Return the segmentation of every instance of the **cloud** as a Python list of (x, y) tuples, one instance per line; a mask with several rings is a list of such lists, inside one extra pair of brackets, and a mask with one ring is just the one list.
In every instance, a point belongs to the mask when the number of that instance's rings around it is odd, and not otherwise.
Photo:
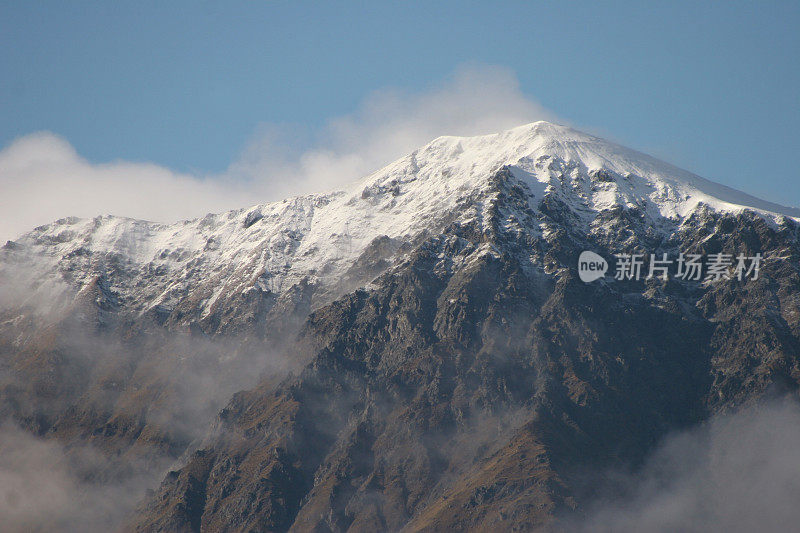
[[(214, 339), (203, 336), (156, 330), (122, 342), (114, 335), (87, 330), (87, 325), (76, 319), (59, 323), (59, 336), (46, 370), (26, 371), (38, 362), (31, 359), (22, 370), (0, 366), (0, 395), (7, 403), (0, 411), (0, 525), (1, 531), (115, 531), (150, 489), (157, 488), (168, 468), (178, 465), (173, 447), (190, 451), (209, 430), (217, 414), (235, 392), (256, 386), (259, 379), (285, 377), (290, 361), (257, 342), (238, 337)], [(85, 422), (90, 417), (98, 427), (125, 425), (130, 417), (145, 425), (141, 432), (83, 435), (89, 429), (62, 424), (75, 413)], [(38, 438), (12, 420), (60, 421), (60, 427), (49, 425), (48, 438)], [(51, 396), (42, 392), (39, 378), (43, 373), (58, 376), (59, 395)], [(25, 330), (12, 327), (11, 336), (26, 337)], [(9, 344), (0, 326), (0, 346)]]
[(246, 191), (233, 187), (224, 179), (210, 180), (176, 173), (157, 165), (125, 162), (93, 164), (80, 157), (66, 140), (47, 132), (40, 132), (20, 138), (0, 152), (0, 213), (0, 239), (4, 241), (36, 226), (66, 216), (90, 216), (109, 214), (164, 221), (198, 216), (208, 211), (233, 207), (235, 201), (247, 203)]
[(494, 65), (461, 67), (444, 82), (421, 93), (411, 93), (397, 89), (385, 89), (372, 94), (350, 115), (332, 119), (306, 142), (299, 141), (291, 128), (262, 124), (236, 160), (220, 175), (198, 176), (179, 173), (157, 165), (120, 161), (98, 164), (83, 159), (65, 139), (48, 132), (34, 133), (18, 139), (0, 151), (0, 242), (10, 239), (37, 226), (65, 216), (90, 216), (109, 214), (167, 222), (283, 198), (289, 196), (333, 189), (363, 176), (441, 135), (473, 135), (496, 132), (540, 119), (555, 120), (553, 115), (521, 92), (514, 72)]
[(129, 464), (126, 472), (104, 479), (96, 474), (110, 467), (112, 459), (88, 445), (74, 444), (68, 447), (52, 440), (39, 439), (10, 423), (0, 424), (0, 514), (3, 531), (13, 532), (34, 531), (112, 531), (129, 512), (131, 512), (146, 488), (157, 483), (163, 469), (168, 463), (166, 458), (152, 458), (151, 463), (160, 463), (161, 468)]
[(800, 408), (797, 403), (788, 401), (745, 409), (737, 413), (713, 418), (700, 428), (678, 433), (668, 438), (637, 475), (611, 475), (617, 488), (621, 487), (623, 496), (597, 501), (590, 508), (587, 518), (579, 524), (567, 524), (567, 531), (661, 532), (674, 531), (774, 532), (794, 530), (800, 521), (800, 452)]
[[(465, 136), (492, 133), (537, 120), (555, 120), (554, 115), (521, 93), (514, 73), (503, 67), (462, 67), (444, 83), (422, 94), (410, 94), (397, 90), (388, 89), (374, 93), (351, 115), (331, 120), (320, 134), (315, 146), (275, 169), (276, 161), (272, 149), (279, 135), (273, 130), (268, 131), (249, 145), (240, 160), (231, 166), (228, 174), (252, 177), (278, 187), (285, 194), (314, 191), (344, 184), (381, 167), (441, 135)], [(290, 183), (284, 179), (288, 174), (300, 180)]]

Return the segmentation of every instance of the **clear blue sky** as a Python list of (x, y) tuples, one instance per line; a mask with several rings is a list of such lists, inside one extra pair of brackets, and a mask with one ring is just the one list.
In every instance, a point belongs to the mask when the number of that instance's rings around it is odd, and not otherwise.
[(216, 172), (228, 166), (260, 123), (289, 123), (313, 129), (331, 118), (352, 112), (371, 91), (390, 86), (418, 92), (442, 80), (460, 64), (473, 62), (508, 66), (517, 73), (523, 92), (575, 125), (609, 133), (615, 140), (662, 157), (704, 176), (784, 204), (800, 206), (800, 178), (796, 164), (800, 142), (800, 2), (659, 2), (518, 2), (156, 2), (0, 2), (0, 147), (32, 131), (49, 130), (67, 138), (85, 158), (97, 162), (119, 159), (155, 162), (180, 171)]

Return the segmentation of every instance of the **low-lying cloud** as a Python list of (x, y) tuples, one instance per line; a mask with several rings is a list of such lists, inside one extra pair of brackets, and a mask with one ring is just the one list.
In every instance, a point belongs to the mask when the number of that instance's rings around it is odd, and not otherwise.
[[(68, 447), (56, 441), (38, 438), (6, 421), (0, 427), (0, 516), (2, 520), (1, 530), (8, 532), (52, 531), (113, 531), (138, 502), (146, 489), (157, 484), (163, 471), (159, 468), (129, 465), (125, 472), (104, 478), (97, 474), (107, 469), (112, 460), (106, 455), (86, 444), (74, 444)], [(168, 458), (155, 458), (151, 461), (166, 466)]]
[(598, 500), (589, 508), (588, 517), (580, 523), (569, 523), (565, 530), (579, 532), (753, 532), (779, 532), (795, 530), (800, 521), (800, 407), (795, 401), (788, 401), (745, 409), (735, 414), (714, 417), (700, 428), (676, 434), (669, 437), (637, 475), (610, 475), (616, 480), (611, 485), (621, 488), (622, 496)]
[(201, 176), (179, 173), (155, 164), (120, 161), (99, 164), (87, 161), (79, 155), (66, 139), (48, 132), (36, 132), (18, 139), (0, 151), (0, 244), (38, 225), (66, 216), (91, 217), (102, 213), (167, 222), (283, 198), (288, 196), (332, 189), (363, 176), (441, 135), (474, 135), (494, 132), (542, 119), (554, 120), (553, 115), (521, 92), (515, 74), (506, 68), (490, 66), (472, 66), (459, 69), (445, 82), (420, 94), (388, 89), (372, 94), (350, 115), (333, 119), (307, 143), (300, 145), (285, 128), (262, 125), (237, 159), (222, 174)]
[[(115, 335), (90, 331), (81, 325), (60, 323), (58, 341), (47, 353), (46, 361), (28, 356), (21, 370), (0, 363), (0, 457), (0, 531), (115, 531), (144, 499), (147, 489), (156, 489), (169, 467), (177, 465), (181, 452), (190, 450), (209, 430), (217, 414), (235, 392), (253, 387), (260, 378), (285, 375), (287, 360), (258, 343), (238, 338), (211, 339), (206, 336), (156, 330), (124, 342)], [(48, 375), (58, 376), (58, 395), (47, 394)], [(33, 435), (37, 422), (44, 425), (46, 439)], [(9, 345), (0, 327), (0, 349)]]

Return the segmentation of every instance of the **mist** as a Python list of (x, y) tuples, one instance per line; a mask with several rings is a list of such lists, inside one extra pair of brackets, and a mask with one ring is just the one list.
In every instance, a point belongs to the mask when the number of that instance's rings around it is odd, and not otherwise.
[(582, 532), (756, 532), (794, 531), (800, 521), (800, 406), (795, 400), (783, 400), (745, 408), (735, 413), (715, 416), (700, 427), (668, 436), (642, 468), (634, 473), (608, 472), (605, 479), (618, 496), (598, 498), (588, 506), (585, 520), (569, 520), (564, 523), (566, 531)]
[(73, 306), (57, 322), (47, 323), (53, 314), (41, 314), (47, 302), (35, 302), (39, 308), (26, 301), (29, 310), (24, 319), (0, 324), (0, 417), (0, 529), (4, 531), (109, 531), (120, 526), (146, 495), (147, 489), (156, 489), (168, 470), (180, 467), (182, 454), (195, 449), (233, 393), (253, 387), (261, 378), (283, 376), (287, 371), (287, 358), (256, 339), (239, 336), (213, 338), (200, 333), (169, 331), (159, 327), (126, 329), (124, 321), (99, 327), (95, 317)]
[(0, 426), (0, 514), (3, 531), (13, 532), (46, 531), (108, 531), (116, 527), (135, 506), (147, 488), (158, 483), (162, 469), (170, 460), (164, 456), (150, 458), (161, 467), (128, 464), (125, 473), (108, 478), (103, 475), (114, 460), (90, 445), (76, 444), (66, 446), (56, 441), (38, 438), (7, 421)]

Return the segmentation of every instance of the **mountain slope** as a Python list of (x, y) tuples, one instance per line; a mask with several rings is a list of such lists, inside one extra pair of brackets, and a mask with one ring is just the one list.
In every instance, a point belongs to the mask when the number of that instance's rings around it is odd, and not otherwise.
[[(581, 231), (569, 209), (531, 209), (518, 180), (506, 169), (491, 179), (497, 193), (483, 232), (457, 222), (419, 245), (404, 261), (374, 281), (372, 289), (358, 291), (312, 313), (302, 332), (305, 368), (280, 384), (264, 383), (235, 397), (221, 413), (215, 430), (182, 469), (170, 473), (136, 520), (138, 529), (343, 531), (406, 530), (528, 530), (552, 525), (554, 518), (579, 511), (596, 489), (589, 479), (606, 468), (640, 463), (656, 443), (671, 430), (697, 423), (714, 413), (759, 399), (773, 390), (795, 394), (800, 380), (800, 294), (798, 225), (788, 219), (777, 230), (756, 215), (702, 212), (662, 240), (657, 251), (686, 247), (697, 252), (761, 250), (769, 259), (759, 280), (715, 285), (656, 281), (587, 285), (578, 280), (573, 266), (582, 247), (606, 248), (596, 235)], [(526, 213), (550, 229), (545, 236), (533, 236), (504, 223), (511, 211), (522, 221)], [(606, 222), (626, 224), (624, 212)], [(613, 243), (621, 247), (639, 243), (636, 238)]]

